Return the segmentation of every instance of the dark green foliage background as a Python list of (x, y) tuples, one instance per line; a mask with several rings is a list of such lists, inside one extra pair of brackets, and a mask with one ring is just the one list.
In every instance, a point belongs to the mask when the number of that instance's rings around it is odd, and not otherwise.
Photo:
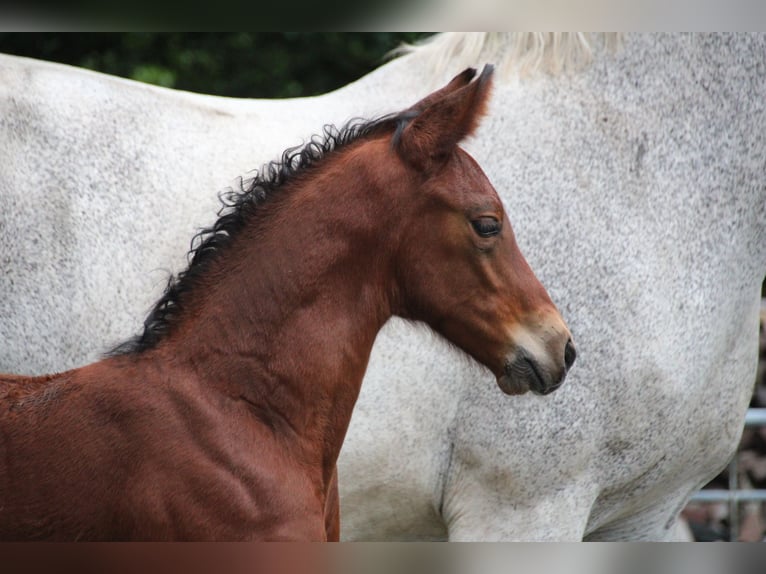
[(162, 33), (154, 32), (100, 33), (0, 33), (0, 52), (65, 63), (168, 87), (204, 93), (240, 97), (292, 97), (314, 95), (340, 87), (362, 76), (385, 62), (386, 54), (404, 42), (413, 42), (429, 35), (424, 33), (297, 33), (248, 32), (226, 33)]

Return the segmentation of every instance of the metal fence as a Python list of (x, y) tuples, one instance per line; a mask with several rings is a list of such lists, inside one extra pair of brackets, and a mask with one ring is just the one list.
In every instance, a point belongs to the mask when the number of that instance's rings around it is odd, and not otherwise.
[[(736, 453), (729, 464), (728, 471), (728, 489), (710, 489), (700, 490), (692, 496), (692, 501), (701, 502), (728, 502), (730, 530), (729, 539), (735, 542), (739, 537), (740, 503), (751, 501), (766, 502), (766, 490), (760, 489), (740, 489), (739, 484), (738, 453)], [(750, 408), (746, 414), (745, 427), (766, 426), (766, 408)]]

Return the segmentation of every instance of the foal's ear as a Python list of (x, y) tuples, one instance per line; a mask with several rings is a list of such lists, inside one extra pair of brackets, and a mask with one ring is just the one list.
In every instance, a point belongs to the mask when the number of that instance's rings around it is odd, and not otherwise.
[(409, 108), (407, 112), (420, 112), (427, 108), (435, 102), (449, 94), (467, 85), (476, 75), (476, 69), (469, 67), (457, 75), (444, 87), (430, 94)]
[(431, 172), (440, 167), (449, 156), (460, 141), (474, 132), (486, 110), (492, 83), (493, 66), (486, 65), (478, 79), (470, 83), (476, 71), (470, 68), (457, 76), (445, 87), (431, 94), (416, 104), (406, 112), (414, 116), (394, 141), (394, 145), (403, 160), (420, 171)]

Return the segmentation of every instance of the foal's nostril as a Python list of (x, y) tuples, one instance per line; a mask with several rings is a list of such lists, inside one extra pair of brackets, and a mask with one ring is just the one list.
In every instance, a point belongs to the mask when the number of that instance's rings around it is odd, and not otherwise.
[(570, 369), (576, 358), (577, 353), (571, 339), (569, 339), (566, 344), (565, 348), (564, 357), (566, 368), (567, 370)]

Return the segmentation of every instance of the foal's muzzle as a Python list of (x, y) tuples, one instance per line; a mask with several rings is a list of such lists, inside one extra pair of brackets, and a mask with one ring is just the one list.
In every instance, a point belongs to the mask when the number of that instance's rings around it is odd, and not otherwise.
[(561, 356), (538, 358), (523, 347), (519, 347), (505, 362), (503, 375), (498, 379), (498, 384), (503, 392), (511, 395), (522, 394), (530, 390), (534, 393), (540, 395), (547, 395), (559, 388), (563, 383), (567, 373), (576, 359), (576, 351), (572, 340), (568, 337)]

